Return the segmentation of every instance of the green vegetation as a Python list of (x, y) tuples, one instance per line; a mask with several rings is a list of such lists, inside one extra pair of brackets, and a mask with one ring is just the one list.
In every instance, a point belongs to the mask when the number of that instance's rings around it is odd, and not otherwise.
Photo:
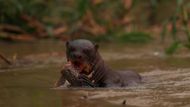
[(178, 48), (182, 47), (181, 43), (179, 42), (173, 42), (175, 43), (171, 44), (171, 46), (166, 49), (166, 53), (170, 55), (177, 51)]
[[(0, 0), (0, 39), (4, 39), (16, 41), (29, 41), (41, 38), (56, 38), (65, 40), (84, 36), (86, 38), (90, 38), (97, 41), (115, 41), (125, 43), (147, 43), (151, 41), (153, 37), (149, 35), (158, 35), (160, 32), (163, 42), (167, 35), (171, 35), (171, 39), (173, 39), (173, 43), (171, 43), (171, 46), (165, 51), (170, 54), (174, 53), (179, 47), (183, 47), (190, 48), (190, 37), (189, 24), (190, 2), (187, 0), (76, 0), (58, 0), (54, 1), (50, 0)], [(153, 28), (161, 29), (158, 32), (154, 32)], [(181, 46), (176, 46), (177, 43)], [(148, 31), (148, 33), (143, 33)]]
[(125, 43), (132, 43), (130, 44), (136, 43), (141, 44), (150, 43), (153, 39), (150, 34), (143, 32), (138, 32), (132, 31), (134, 32), (112, 32), (105, 35), (103, 35), (96, 37), (83, 36), (82, 38), (85, 38), (90, 39), (97, 42), (101, 42), (103, 41), (110, 42)]
[(128, 32), (130, 33), (125, 33), (120, 36), (119, 36), (118, 40), (121, 42), (130, 43), (146, 43), (150, 42), (153, 38), (148, 34), (143, 32)]
[[(45, 0), (5, 0), (0, 0), (0, 18), (1, 23), (6, 24), (14, 24), (19, 26), (23, 26), (23, 29), (26, 23), (23, 22), (22, 15), (29, 14), (27, 15), (34, 16), (39, 20), (44, 17), (48, 15), (51, 9), (49, 5), (50, 3), (46, 3)], [(50, 2), (52, 3), (54, 2)]]
[[(163, 27), (163, 31), (161, 37), (162, 35), (163, 41), (164, 39), (166, 35), (166, 33), (165, 35), (167, 28), (166, 30), (166, 25), (169, 23), (171, 23), (172, 28), (170, 32), (172, 36), (173, 42), (170, 46), (170, 47), (167, 48), (166, 51), (167, 54), (171, 54), (175, 53), (177, 49), (181, 47), (185, 47), (190, 49), (189, 45), (190, 43), (190, 37), (189, 20), (189, 16), (190, 14), (188, 13), (190, 8), (190, 3), (188, 3), (184, 0), (176, 0), (177, 5), (173, 15), (167, 20), (166, 21), (166, 22)], [(181, 40), (179, 36), (180, 35), (182, 35), (177, 33), (184, 33), (186, 39), (185, 40)]]

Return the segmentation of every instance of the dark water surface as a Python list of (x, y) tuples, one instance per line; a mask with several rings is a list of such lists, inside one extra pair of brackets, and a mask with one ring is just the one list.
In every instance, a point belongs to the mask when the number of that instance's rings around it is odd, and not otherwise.
[(143, 77), (143, 84), (136, 86), (123, 89), (54, 89), (53, 84), (59, 76), (59, 71), (65, 62), (64, 53), (64, 43), (50, 40), (40, 41), (32, 43), (8, 43), (0, 42), (0, 52), (9, 58), (15, 59), (14, 65), (9, 66), (0, 59), (0, 107), (123, 107), (122, 103), (126, 103), (126, 107), (190, 107), (190, 54), (188, 51), (184, 50), (174, 55), (169, 57), (164, 54), (162, 47), (158, 44), (139, 45), (107, 44), (100, 44), (100, 53), (108, 64), (115, 70), (121, 70), (130, 69), (139, 72)]

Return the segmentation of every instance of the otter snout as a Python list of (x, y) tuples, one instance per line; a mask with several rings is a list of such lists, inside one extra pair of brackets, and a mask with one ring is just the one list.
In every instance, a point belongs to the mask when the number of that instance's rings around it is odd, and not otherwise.
[(82, 54), (78, 52), (75, 52), (71, 54), (72, 59), (78, 60), (82, 60), (84, 55), (82, 55)]

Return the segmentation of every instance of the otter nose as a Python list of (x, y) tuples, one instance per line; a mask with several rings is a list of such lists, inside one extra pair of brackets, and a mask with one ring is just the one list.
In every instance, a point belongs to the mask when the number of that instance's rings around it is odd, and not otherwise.
[(73, 56), (74, 59), (82, 59), (82, 55), (78, 53), (74, 53)]

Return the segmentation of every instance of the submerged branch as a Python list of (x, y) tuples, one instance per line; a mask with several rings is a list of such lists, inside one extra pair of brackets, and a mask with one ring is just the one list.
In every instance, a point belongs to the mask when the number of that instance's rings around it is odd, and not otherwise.
[(6, 62), (7, 64), (12, 65), (12, 62), (9, 60), (4, 56), (0, 53), (0, 58)]

